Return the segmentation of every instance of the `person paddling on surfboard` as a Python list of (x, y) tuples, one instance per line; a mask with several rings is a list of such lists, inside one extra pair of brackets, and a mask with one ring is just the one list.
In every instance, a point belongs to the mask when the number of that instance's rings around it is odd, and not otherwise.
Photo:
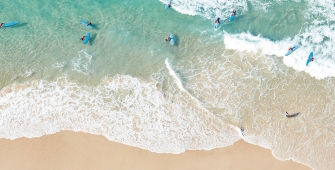
[(219, 23), (220, 25), (220, 18), (216, 18), (218, 19), (214, 22), (216, 23)]
[(171, 38), (169, 37), (165, 39), (168, 43), (169, 42)]
[(3, 27), (1, 26), (5, 23), (1, 23), (0, 26), (1, 29)]
[(290, 46), (288, 50), (292, 50), (293, 52), (293, 48), (291, 47)]
[(92, 25), (91, 22), (88, 22), (87, 26)]
[(86, 36), (82, 36), (81, 40), (84, 41), (84, 40)]

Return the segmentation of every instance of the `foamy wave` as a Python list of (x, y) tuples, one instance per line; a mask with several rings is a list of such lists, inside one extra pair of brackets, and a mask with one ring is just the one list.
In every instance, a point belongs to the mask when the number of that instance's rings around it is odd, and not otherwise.
[[(183, 93), (174, 94), (157, 89), (157, 81), (146, 82), (130, 76), (118, 76), (112, 77), (106, 77), (99, 86), (95, 87), (81, 86), (77, 84), (69, 82), (66, 77), (62, 77), (54, 82), (42, 81), (33, 81), (28, 83), (11, 85), (2, 89), (0, 93), (0, 137), (12, 139), (22, 137), (38, 137), (43, 135), (55, 133), (62, 130), (82, 131), (94, 134), (101, 134), (113, 141), (120, 142), (125, 144), (142, 148), (155, 152), (159, 152), (178, 153), (183, 152), (187, 149), (209, 149), (231, 145), (240, 138), (235, 128), (225, 124), (204, 109), (193, 103), (188, 100), (188, 96)], [(220, 131), (212, 130), (214, 129), (220, 129)]]
[[(308, 58), (310, 52), (315, 51), (311, 44), (301, 42), (305, 45), (300, 45), (300, 40), (299, 36), (295, 36), (292, 40), (289, 38), (279, 41), (274, 42), (261, 36), (254, 36), (249, 33), (234, 34), (230, 34), (225, 31), (224, 39), (225, 45), (227, 49), (232, 49), (240, 51), (246, 51), (254, 53), (260, 53), (271, 56), (273, 55), (283, 57), (283, 61), (286, 65), (295, 69), (299, 71), (304, 71), (308, 73), (312, 76), (318, 79), (322, 79), (335, 76), (335, 70), (333, 69), (335, 66), (335, 60), (332, 59), (325, 56), (319, 52), (314, 52), (314, 58), (316, 59), (307, 66), (306, 67), (306, 62)], [(287, 51), (287, 47), (291, 46), (299, 44), (299, 48), (288, 56), (284, 56)], [(321, 50), (316, 50), (317, 51)]]
[(170, 62), (169, 64), (167, 57), (165, 61), (166, 66), (169, 71), (170, 74), (174, 79), (177, 85), (181, 91), (186, 91), (184, 88), (182, 83), (181, 80), (176, 73), (171, 67)]
[[(228, 0), (195, 0), (191, 1), (185, 0), (173, 0), (172, 3), (172, 7), (179, 12), (184, 14), (193, 15), (198, 15), (203, 16), (209, 19), (212, 19), (216, 17), (228, 18), (230, 15), (233, 9), (237, 9), (239, 13), (239, 15), (244, 13), (248, 10), (247, 5), (247, 1), (243, 0), (242, 1), (238, 0), (226, 1)], [(169, 3), (165, 0), (159, 0), (164, 3)]]
[(72, 62), (72, 70), (74, 71), (78, 71), (76, 72), (81, 73), (85, 75), (88, 75), (93, 72), (93, 69), (91, 67), (91, 63), (92, 55), (91, 55), (87, 53), (83, 50), (78, 52), (78, 56), (73, 59)]
[(271, 55), (284, 56), (289, 45), (288, 44), (295, 44), (298, 42), (292, 42), (289, 38), (282, 41), (276, 42), (274, 42), (268, 39), (264, 38), (260, 35), (256, 36), (254, 36), (249, 33), (234, 34), (230, 34), (224, 31), (224, 39), (225, 47), (228, 49), (232, 49), (241, 51), (245, 51), (257, 53), (262, 53), (267, 55)]

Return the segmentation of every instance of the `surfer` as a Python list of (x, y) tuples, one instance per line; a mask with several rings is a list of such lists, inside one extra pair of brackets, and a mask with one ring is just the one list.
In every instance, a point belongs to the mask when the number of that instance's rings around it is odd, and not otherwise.
[(217, 20), (215, 20), (215, 23), (219, 23), (220, 25), (220, 18), (217, 18)]
[(286, 110), (286, 117), (290, 117), (290, 116)]
[(0, 26), (1, 29), (3, 27), (1, 26), (5, 23), (1, 23)]
[(241, 133), (244, 137), (244, 131), (243, 127), (240, 127)]
[(86, 36), (82, 36), (81, 40), (84, 41), (84, 40)]
[(172, 39), (169, 37), (165, 39), (167, 42), (168, 42)]
[(311, 61), (314, 61), (314, 58), (312, 56)]
[(169, 9), (171, 6), (171, 0), (168, 5)]
[(293, 48), (291, 47), (290, 46), (288, 50), (292, 50), (293, 52)]
[(87, 26), (92, 25), (91, 22), (88, 22)]
[(236, 16), (236, 10), (233, 10), (232, 15), (232, 16)]

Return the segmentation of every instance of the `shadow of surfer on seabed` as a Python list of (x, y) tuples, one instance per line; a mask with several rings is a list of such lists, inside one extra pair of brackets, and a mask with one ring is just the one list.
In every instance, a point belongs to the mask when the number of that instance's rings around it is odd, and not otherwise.
[(286, 117), (288, 118), (295, 117), (299, 115), (299, 111), (298, 113), (295, 113), (290, 115), (287, 111), (286, 113)]

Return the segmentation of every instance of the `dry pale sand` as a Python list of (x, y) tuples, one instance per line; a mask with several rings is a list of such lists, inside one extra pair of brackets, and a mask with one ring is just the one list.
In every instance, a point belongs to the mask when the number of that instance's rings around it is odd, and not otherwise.
[(310, 168), (292, 161), (280, 161), (274, 158), (269, 150), (253, 145), (247, 143), (241, 140), (228, 147), (206, 151), (187, 151), (181, 154), (159, 154), (113, 142), (108, 140), (102, 136), (76, 132), (64, 131), (63, 132), (32, 139), (23, 138), (12, 140), (0, 139), (0, 169), (10, 170), (14, 169), (21, 170), (40, 170), (38, 169), (49, 170), (53, 169), (62, 170), (82, 170), (89, 169), (100, 170), (104, 169), (113, 170), (306, 170)]

